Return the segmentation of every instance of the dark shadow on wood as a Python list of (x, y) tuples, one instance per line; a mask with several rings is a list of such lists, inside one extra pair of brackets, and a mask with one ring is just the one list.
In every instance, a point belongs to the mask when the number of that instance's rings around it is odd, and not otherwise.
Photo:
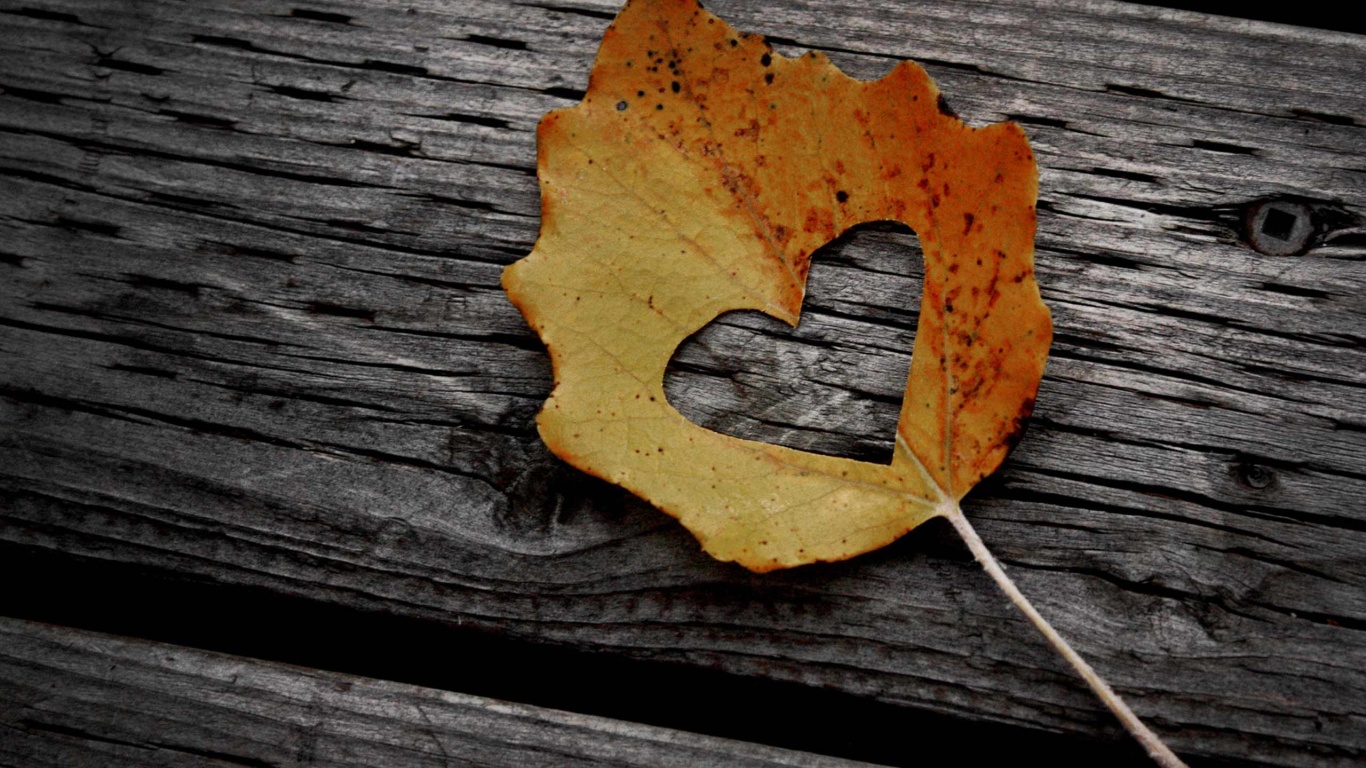
[(1263, 21), (1361, 34), (1366, 32), (1366, 19), (1359, 14), (1350, 12), (1340, 3), (1318, 1), (1291, 3), (1250, 3), (1233, 0), (1144, 0), (1140, 3), (1129, 0), (1135, 4), (1149, 5)]
[[(441, 623), (342, 608), (262, 590), (168, 577), (167, 573), (0, 544), (0, 581), (22, 587), (0, 591), (0, 614), (268, 660), (395, 681), (891, 765), (924, 765), (924, 755), (953, 754), (961, 765), (977, 765), (1025, 754), (1048, 755), (1055, 768), (1097, 766), (1147, 768), (1147, 758), (1126, 738), (1106, 743), (904, 709), (831, 691), (663, 663), (635, 661), (524, 642)], [(1234, 763), (1192, 761), (1191, 766), (1239, 765)]]

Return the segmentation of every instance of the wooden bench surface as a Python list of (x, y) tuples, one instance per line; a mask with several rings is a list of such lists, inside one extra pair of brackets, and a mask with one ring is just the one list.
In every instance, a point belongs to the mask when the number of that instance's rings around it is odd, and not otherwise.
[[(29, 551), (131, 565), (332, 604), (451, 623), (513, 638), (826, 688), (899, 706), (1070, 734), (1118, 738), (1116, 726), (940, 524), (931, 524), (882, 551), (847, 562), (759, 576), (708, 559), (680, 527), (636, 498), (559, 464), (536, 437), (532, 418), (551, 385), (547, 355), (498, 286), (500, 269), (529, 252), (538, 232), (534, 129), (541, 114), (581, 98), (597, 42), (617, 7), (608, 0), (383, 2), (0, 0), (0, 542)], [(1011, 118), (1025, 127), (1041, 164), (1037, 273), (1058, 332), (1029, 432), (998, 475), (967, 497), (964, 509), (1028, 596), (1179, 753), (1276, 765), (1354, 766), (1366, 758), (1366, 98), (1366, 37), (1092, 0), (849, 2), (715, 0), (707, 8), (791, 55), (818, 48), (853, 76), (875, 78), (903, 57), (923, 63), (961, 116), (975, 125)], [(671, 400), (697, 423), (732, 434), (868, 460), (887, 460), (920, 298), (915, 236), (872, 226), (817, 256), (799, 329), (746, 312), (723, 316), (679, 350), (667, 385)], [(1263, 255), (1247, 244), (1246, 214), (1264, 198), (1299, 205), (1313, 231), (1302, 255)]]
[(446, 766), (457, 764), (527, 768), (534, 766), (698, 766), (856, 768), (866, 764), (384, 681), (268, 663), (185, 648), (0, 618), (0, 762), (26, 766), (165, 766), (169, 768), (216, 766)]

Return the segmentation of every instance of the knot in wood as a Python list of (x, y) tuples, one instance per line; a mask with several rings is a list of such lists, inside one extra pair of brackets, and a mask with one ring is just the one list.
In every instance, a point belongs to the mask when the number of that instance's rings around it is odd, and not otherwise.
[(1243, 462), (1235, 466), (1235, 475), (1240, 483), (1250, 488), (1261, 490), (1270, 487), (1275, 481), (1275, 473), (1270, 468), (1256, 464)]

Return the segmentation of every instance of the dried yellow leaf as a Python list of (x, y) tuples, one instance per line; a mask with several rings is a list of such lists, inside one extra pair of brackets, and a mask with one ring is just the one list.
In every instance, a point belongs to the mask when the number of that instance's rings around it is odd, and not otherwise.
[[(1001, 463), (1030, 412), (1051, 339), (1050, 315), (1040, 298), (1032, 267), (1037, 171), (1026, 137), (1014, 123), (971, 128), (943, 108), (939, 91), (921, 67), (905, 61), (874, 83), (851, 79), (818, 53), (785, 59), (759, 37), (741, 35), (690, 0), (632, 0), (607, 30), (582, 104), (548, 113), (540, 123), (538, 168), (543, 202), (541, 235), (531, 255), (505, 270), (504, 288), (551, 351), (556, 386), (539, 417), (539, 431), (552, 451), (576, 467), (629, 489), (680, 520), (713, 556), (759, 571), (846, 558), (885, 545), (931, 517), (956, 512), (958, 499)], [(920, 234), (926, 279), (912, 361), (890, 466), (830, 457), (723, 435), (692, 424), (665, 400), (664, 369), (679, 344), (724, 311), (751, 308), (797, 324), (811, 254), (851, 226), (880, 219), (903, 222)]]
[[(631, 0), (605, 34), (586, 97), (580, 105), (546, 114), (538, 129), (543, 228), (533, 253), (505, 270), (503, 286), (552, 353), (556, 385), (537, 421), (550, 450), (578, 468), (629, 489), (680, 520), (713, 556), (759, 571), (846, 558), (885, 545), (933, 516), (946, 516), (993, 579), (1163, 768), (1186, 767), (1042, 617), (1000, 567), (962, 513), (958, 501), (1000, 465), (1030, 414), (1051, 341), (1051, 318), (1039, 295), (1032, 268), (1037, 171), (1026, 137), (1014, 123), (972, 129), (944, 108), (938, 89), (921, 67), (905, 61), (875, 83), (850, 79), (817, 52), (792, 60), (775, 53), (761, 37), (740, 35), (691, 0)], [(900, 221), (919, 233), (924, 253), (924, 287), (911, 368), (890, 466), (824, 456), (718, 434), (691, 423), (665, 400), (665, 367), (678, 345), (725, 310), (756, 309), (796, 325), (812, 253), (853, 225), (878, 220)]]

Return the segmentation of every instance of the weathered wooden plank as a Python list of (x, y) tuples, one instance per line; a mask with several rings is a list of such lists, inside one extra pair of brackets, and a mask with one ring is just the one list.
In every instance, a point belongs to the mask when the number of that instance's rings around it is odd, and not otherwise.
[[(933, 531), (856, 562), (757, 578), (709, 561), (663, 516), (556, 463), (535, 438), (531, 419), (551, 380), (543, 351), (497, 288), (498, 271), (534, 243), (538, 212), (532, 128), (542, 112), (576, 100), (613, 3), (415, 3), (396, 8), (355, 0), (285, 10), (272, 3), (48, 3), (0, 4), (0, 227), (1, 536), (7, 541), (220, 578), (351, 605), (376, 606), (534, 638), (830, 686), (896, 703), (1071, 732), (1111, 732), (1107, 718), (966, 560), (929, 545)], [(1180, 751), (1278, 764), (1351, 764), (1366, 754), (1366, 345), (1366, 250), (1366, 97), (1356, 85), (1366, 64), (1363, 38), (1110, 3), (858, 3), (834, 13), (816, 2), (708, 4), (742, 28), (770, 35), (782, 52), (818, 46), (854, 75), (873, 78), (902, 56), (923, 60), (961, 114), (976, 124), (1013, 116), (1025, 125), (1042, 165), (1038, 275), (1059, 332), (1030, 433), (999, 478), (970, 498), (969, 513), (1030, 595)], [(912, 234), (867, 231), (816, 260), (803, 324), (793, 332), (751, 314), (724, 316), (678, 352), (669, 398), (698, 423), (749, 437), (870, 459), (886, 456), (909, 360), (919, 277)], [(1275, 194), (1312, 201), (1323, 231), (1305, 256), (1263, 257), (1240, 242), (1242, 205)]]
[(694, 766), (701, 765), (842, 767), (869, 764), (379, 680), (306, 669), (0, 617), (0, 763), (28, 766), (275, 766), (297, 764), (325, 766)]

